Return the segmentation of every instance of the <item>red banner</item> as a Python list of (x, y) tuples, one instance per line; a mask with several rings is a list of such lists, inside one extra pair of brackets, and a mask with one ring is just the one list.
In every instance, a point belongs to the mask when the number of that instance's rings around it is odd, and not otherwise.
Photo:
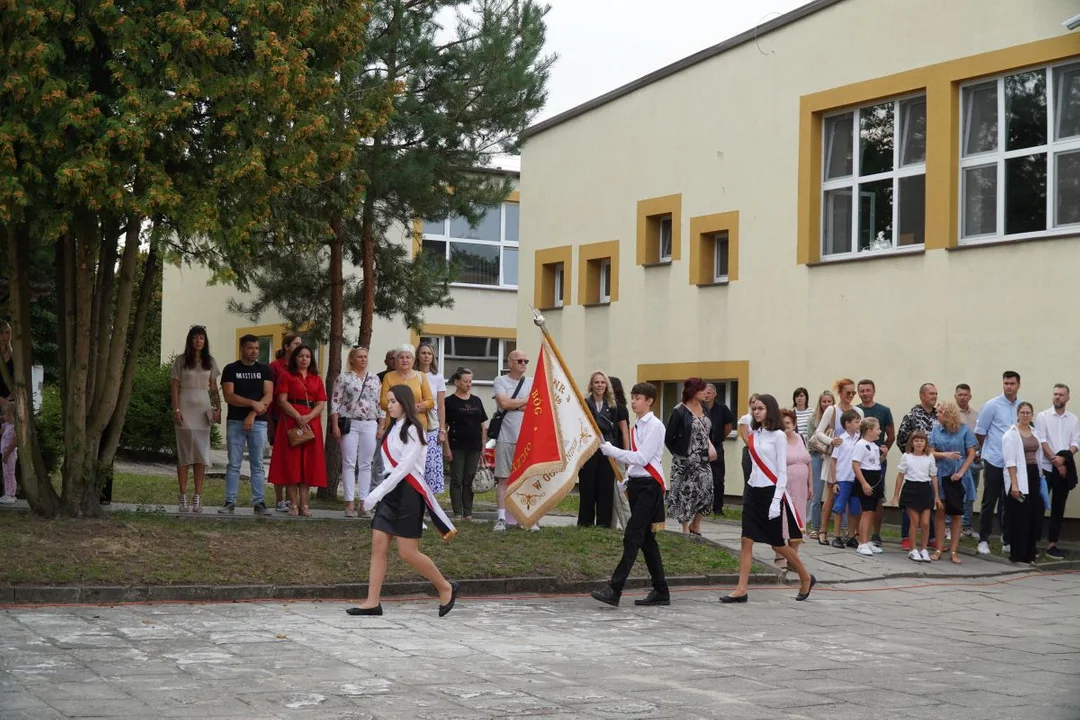
[(561, 469), (565, 464), (561, 438), (558, 430), (556, 411), (554, 407), (545, 349), (542, 345), (526, 406), (522, 410), (524, 416), (507, 485), (512, 492), (516, 483), (527, 471), (529, 475)]

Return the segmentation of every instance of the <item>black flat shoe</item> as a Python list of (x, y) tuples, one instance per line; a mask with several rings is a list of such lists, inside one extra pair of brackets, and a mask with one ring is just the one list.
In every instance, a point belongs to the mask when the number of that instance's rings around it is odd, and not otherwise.
[(605, 586), (603, 589), (591, 591), (590, 595), (595, 599), (610, 606), (617, 607), (619, 606), (621, 594), (616, 592), (609, 586)]
[(451, 582), (452, 593), (451, 598), (447, 604), (439, 606), (438, 616), (442, 617), (449, 613), (454, 608), (460, 587), (459, 583)]
[(660, 594), (653, 588), (645, 598), (635, 600), (634, 603), (637, 606), (670, 606), (670, 596), (667, 594)]
[(383, 610), (380, 602), (380, 604), (372, 608), (366, 608), (354, 607), (346, 609), (346, 614), (354, 616), (383, 616)]
[(748, 602), (748, 594), (745, 594), (741, 596), (735, 596), (729, 595), (720, 597), (719, 601), (724, 604), (744, 603)]
[(817, 581), (815, 576), (811, 574), (809, 589), (804, 593), (801, 592), (796, 595), (796, 601), (805, 601), (810, 595), (814, 586), (816, 585)]

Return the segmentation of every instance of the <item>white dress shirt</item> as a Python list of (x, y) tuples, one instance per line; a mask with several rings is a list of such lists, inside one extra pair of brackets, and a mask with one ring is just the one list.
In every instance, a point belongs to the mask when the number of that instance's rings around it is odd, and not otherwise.
[[(1080, 446), (1080, 424), (1076, 415), (1068, 411), (1059, 414), (1051, 407), (1039, 413), (1034, 420), (1035, 433), (1049, 446), (1051, 452), (1055, 454), (1063, 450), (1068, 450), (1075, 453)], [(1052, 463), (1040, 447), (1038, 454), (1038, 464), (1041, 470), (1048, 472), (1053, 470)]]
[(600, 448), (603, 454), (627, 465), (629, 478), (640, 478), (650, 476), (659, 481), (663, 489), (666, 490), (666, 481), (663, 474), (662, 460), (664, 445), (665, 427), (651, 411), (637, 420), (631, 432), (632, 449), (620, 449), (605, 441)]
[[(387, 430), (384, 441), (379, 450), (383, 457), (384, 467), (388, 473), (379, 485), (373, 489), (364, 503), (365, 509), (370, 510), (386, 495), (410, 474), (422, 484), (425, 484), (424, 475), (426, 456), (426, 446), (421, 444), (415, 425), (408, 428), (406, 441), (401, 441), (400, 432), (402, 420), (399, 419)], [(391, 459), (397, 463), (395, 467)]]
[[(1038, 488), (1039, 478), (1028, 479), (1027, 463), (1023, 445), (1023, 439), (1020, 434), (1017, 425), (1013, 425), (1002, 435), (1002, 452), (1005, 471), (1005, 492), (1009, 493), (1011, 489), (1011, 479), (1007, 468), (1016, 468), (1018, 490), (1025, 495), (1029, 495), (1029, 480), (1033, 480)], [(1032, 432), (1040, 446), (1044, 439), (1033, 427)], [(1040, 447), (1039, 454), (1043, 452)]]
[[(771, 431), (761, 428), (752, 431), (754, 443), (754, 452), (760, 460), (773, 474), (777, 479), (775, 485), (777, 489), (774, 499), (780, 497), (786, 488), (787, 484), (787, 438), (784, 432), (779, 430)], [(751, 458), (751, 473), (747, 484), (752, 487), (774, 487), (774, 483), (759, 466), (757, 461), (752, 453)]]

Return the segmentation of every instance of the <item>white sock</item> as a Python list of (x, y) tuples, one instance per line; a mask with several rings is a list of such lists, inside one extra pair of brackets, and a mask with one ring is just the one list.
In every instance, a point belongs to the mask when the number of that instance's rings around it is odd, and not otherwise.
[(505, 521), (506, 517), (506, 513), (505, 509), (499, 509), (497, 512), (497, 516), (498, 520), (501, 520)]

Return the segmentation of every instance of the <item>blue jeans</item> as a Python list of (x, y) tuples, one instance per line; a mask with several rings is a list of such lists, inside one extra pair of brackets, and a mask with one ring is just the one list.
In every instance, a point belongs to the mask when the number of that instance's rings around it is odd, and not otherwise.
[(977, 464), (973, 464), (968, 475), (963, 481), (965, 490), (964, 507), (964, 512), (962, 516), (962, 528), (969, 531), (972, 527), (973, 509), (974, 502), (976, 498), (981, 470), (981, 465)]
[(823, 496), (824, 492), (824, 483), (821, 476), (823, 462), (823, 458), (820, 453), (812, 452), (811, 457), (813, 492), (813, 497), (811, 503), (810, 514), (812, 527), (817, 530), (821, 530)]
[(252, 500), (253, 505), (264, 502), (265, 475), (263, 461), (263, 454), (267, 439), (267, 425), (265, 421), (257, 421), (253, 423), (251, 430), (244, 430), (244, 421), (234, 420), (227, 420), (226, 429), (228, 460), (225, 479), (226, 491), (226, 503), (235, 503), (238, 495), (240, 470), (245, 444), (248, 450), (251, 473), (250, 477)]

